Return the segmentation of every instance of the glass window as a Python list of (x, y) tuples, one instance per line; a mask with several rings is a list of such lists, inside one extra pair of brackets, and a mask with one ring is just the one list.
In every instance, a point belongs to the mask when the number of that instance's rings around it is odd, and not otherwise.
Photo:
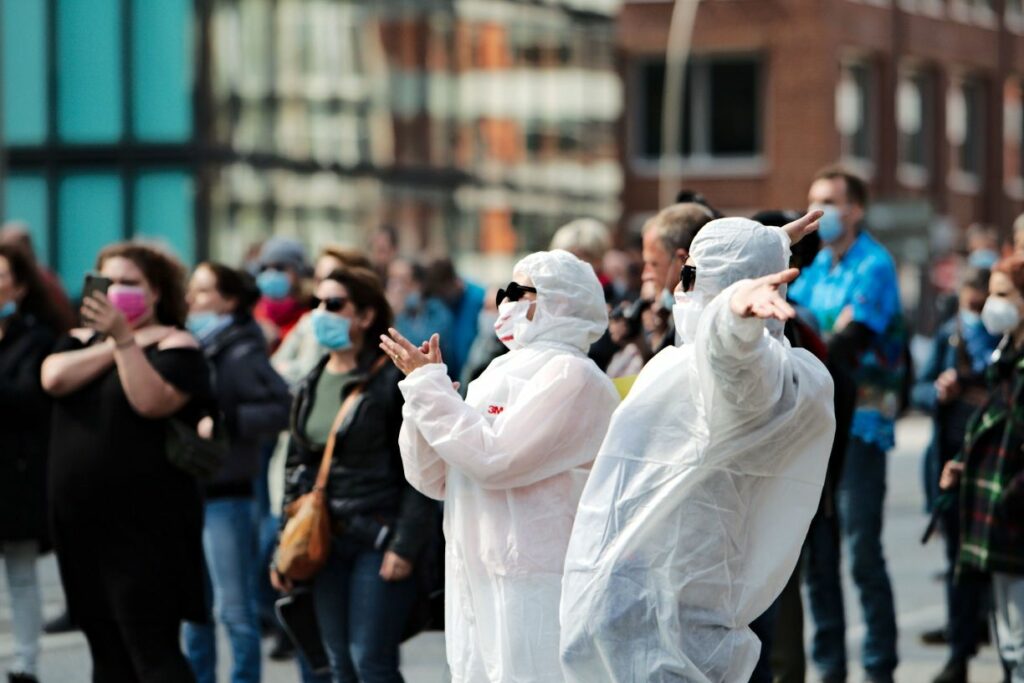
[[(698, 156), (708, 158), (748, 158), (757, 156), (761, 151), (760, 60), (756, 57), (693, 57), (687, 65), (680, 117), (680, 154), (684, 157)], [(650, 62), (641, 66), (635, 82), (635, 100), (638, 104), (635, 148), (640, 158), (657, 159), (661, 154), (662, 115), (666, 66), (664, 62)]]
[(190, 175), (182, 171), (141, 172), (135, 183), (134, 236), (162, 242), (172, 249), (182, 261), (190, 265), (194, 263), (196, 255), (195, 244), (193, 183)]
[(962, 85), (964, 99), (965, 129), (966, 134), (959, 150), (959, 167), (961, 171), (974, 175), (980, 175), (982, 171), (984, 138), (983, 134), (984, 128), (984, 92), (980, 82), (970, 81)]
[(5, 180), (4, 195), (4, 220), (18, 221), (26, 224), (31, 235), (34, 249), (39, 260), (48, 264), (49, 260), (48, 201), (46, 178), (41, 174), (12, 174)]
[(123, 110), (121, 30), (121, 9), (119, 0), (58, 0), (57, 13), (58, 130), (62, 139), (68, 142), (112, 142), (121, 139), (124, 124)]
[(934, 90), (931, 79), (927, 73), (909, 72), (900, 77), (897, 93), (897, 126), (899, 138), (900, 164), (922, 170), (930, 170), (932, 163), (932, 144), (934, 121)]
[(843, 65), (836, 91), (836, 125), (841, 138), (841, 148), (843, 157), (869, 161), (873, 159), (872, 128), (872, 119), (873, 87), (871, 70), (867, 64), (854, 63)]
[[(637, 118), (639, 139), (638, 150), (642, 158), (655, 159), (660, 158), (662, 151), (662, 111), (664, 104), (664, 90), (666, 67), (665, 62), (652, 62), (641, 65), (638, 83), (638, 105), (641, 109)], [(689, 123), (690, 115), (690, 84), (692, 77), (692, 68), (687, 68), (687, 77), (684, 81), (683, 110), (680, 114), (681, 118), (680, 138), (682, 155), (687, 156), (691, 153), (691, 140)]]
[(48, 115), (47, 88), (47, 61), (46, 38), (47, 16), (45, 0), (0, 0), (0, 23), (2, 27), (0, 59), (3, 65), (0, 82), (4, 90), (3, 96), (2, 131), (5, 142), (15, 144), (41, 144), (46, 140)]
[(185, 141), (191, 137), (192, 127), (191, 94), (192, 62), (192, 0), (133, 0), (132, 52), (133, 58), (132, 79), (134, 136), (141, 140), (167, 142)]
[(65, 175), (60, 182), (58, 200), (58, 269), (71, 297), (76, 297), (80, 294), (83, 276), (93, 269), (97, 255), (103, 247), (123, 239), (123, 190), (120, 177), (115, 173), (85, 172)]
[(759, 64), (748, 60), (711, 63), (709, 88), (711, 140), (710, 151), (713, 156), (750, 156), (759, 150)]

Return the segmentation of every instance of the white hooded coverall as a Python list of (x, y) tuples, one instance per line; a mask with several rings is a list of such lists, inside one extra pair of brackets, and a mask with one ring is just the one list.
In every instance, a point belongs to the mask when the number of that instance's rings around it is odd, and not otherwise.
[(566, 560), (561, 609), (563, 666), (567, 680), (583, 683), (653, 683), (670, 681), (740, 683), (748, 681), (761, 646), (747, 625), (771, 605), (790, 577), (819, 499), (835, 428), (832, 379), (822, 364), (808, 352), (788, 346), (780, 322), (738, 317), (729, 309), (736, 282), (786, 270), (790, 241), (783, 231), (743, 219), (719, 219), (703, 227), (689, 250), (697, 269), (695, 290), (681, 306), (700, 313), (681, 332), (688, 343), (662, 351), (647, 365), (615, 414), (582, 497)]
[(400, 444), (407, 480), (425, 495), (444, 501), (444, 530), (446, 541), (446, 649), (453, 682), (560, 683), (558, 609), (564, 558), (577, 505), (587, 474), (619, 399), (612, 383), (587, 356), (587, 351), (608, 325), (602, 289), (591, 267), (565, 251), (534, 253), (516, 264), (515, 273), (529, 275), (538, 291), (534, 319), (515, 326), (513, 351), (495, 360), (469, 388), (464, 402), (452, 387), (442, 364), (432, 364), (415, 370), (399, 385), (405, 399)]

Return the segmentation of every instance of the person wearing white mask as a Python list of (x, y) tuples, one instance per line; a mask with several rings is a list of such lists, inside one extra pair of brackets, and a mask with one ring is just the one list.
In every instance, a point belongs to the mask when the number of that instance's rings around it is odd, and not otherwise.
[(993, 624), (999, 653), (1006, 672), (1004, 681), (1024, 683), (1024, 505), (1024, 430), (1020, 418), (1024, 392), (1024, 263), (1024, 257), (1015, 255), (999, 261), (993, 269), (989, 283), (989, 295), (981, 314), (983, 324), (990, 333), (1003, 336), (987, 371), (988, 389), (986, 401), (967, 426), (967, 434), (961, 451), (945, 464), (940, 481), (942, 490), (958, 490), (953, 494), (958, 498), (959, 530), (958, 576), (987, 575), (991, 577), (993, 601)]
[(647, 365), (614, 417), (582, 496), (566, 559), (561, 608), (563, 670), (568, 681), (631, 683), (637, 681), (735, 682), (748, 680), (758, 658), (759, 642), (747, 625), (773, 603), (792, 573), (811, 519), (817, 509), (835, 428), (832, 379), (823, 364), (805, 349), (792, 349), (782, 335), (784, 322), (795, 315), (783, 292), (799, 271), (787, 268), (790, 242), (815, 228), (816, 211), (781, 230), (738, 217), (710, 221), (692, 243), (673, 310), (683, 344), (661, 352)]
[(560, 683), (558, 606), (564, 559), (579, 496), (619, 396), (611, 382), (586, 355), (589, 347), (605, 331), (608, 321), (602, 289), (591, 267), (566, 251), (555, 251), (530, 254), (514, 267), (514, 281), (497, 295), (500, 301), (495, 333), (511, 352), (495, 360), (470, 387), (463, 402), (447, 378), (435, 335), (424, 348), (416, 348), (394, 331), (381, 345), (407, 377), (399, 386), (405, 398), (400, 444), (407, 478), (421, 493), (444, 502), (444, 531), (446, 539), (446, 652), (454, 683)]

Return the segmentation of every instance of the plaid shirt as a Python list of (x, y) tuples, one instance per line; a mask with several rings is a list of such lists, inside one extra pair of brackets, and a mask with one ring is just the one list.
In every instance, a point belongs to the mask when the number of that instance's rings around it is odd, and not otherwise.
[(988, 402), (972, 419), (968, 427), (963, 452), (957, 457), (965, 464), (960, 486), (961, 543), (959, 561), (961, 566), (988, 572), (996, 571), (1014, 574), (1024, 574), (1024, 447), (1024, 352), (1012, 349), (1005, 340), (987, 373), (991, 396)]

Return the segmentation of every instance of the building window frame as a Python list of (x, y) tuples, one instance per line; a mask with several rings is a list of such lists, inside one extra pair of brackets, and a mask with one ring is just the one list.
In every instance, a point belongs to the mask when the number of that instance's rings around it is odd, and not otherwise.
[[(680, 152), (665, 159), (658, 154), (652, 155), (646, 154), (642, 127), (649, 104), (645, 83), (645, 70), (653, 65), (664, 64), (663, 57), (651, 55), (634, 58), (627, 71), (630, 94), (626, 147), (628, 161), (632, 171), (643, 176), (656, 176), (664, 170), (663, 162), (674, 172), (699, 173), (710, 177), (723, 176), (755, 177), (763, 175), (766, 169), (765, 150), (766, 125), (765, 120), (768, 63), (761, 52), (740, 51), (705, 53), (691, 56), (687, 64), (687, 80), (683, 95), (692, 113), (681, 136), (681, 145), (688, 139), (690, 150), (686, 153)], [(711, 71), (713, 66), (727, 63), (749, 63), (755, 66), (754, 152), (749, 154), (716, 154), (712, 149), (712, 86)]]
[[(987, 104), (986, 91), (988, 84), (981, 78), (971, 73), (963, 73), (951, 79), (946, 94), (946, 142), (950, 147), (950, 165), (947, 185), (951, 190), (965, 194), (978, 194), (984, 182), (986, 159), (985, 139), (987, 132), (983, 129), (987, 120), (986, 108)], [(973, 143), (975, 150), (974, 170), (963, 168), (964, 155), (971, 153), (965, 149), (972, 135), (977, 138)], [(971, 100), (973, 100), (974, 122), (972, 116)]]

